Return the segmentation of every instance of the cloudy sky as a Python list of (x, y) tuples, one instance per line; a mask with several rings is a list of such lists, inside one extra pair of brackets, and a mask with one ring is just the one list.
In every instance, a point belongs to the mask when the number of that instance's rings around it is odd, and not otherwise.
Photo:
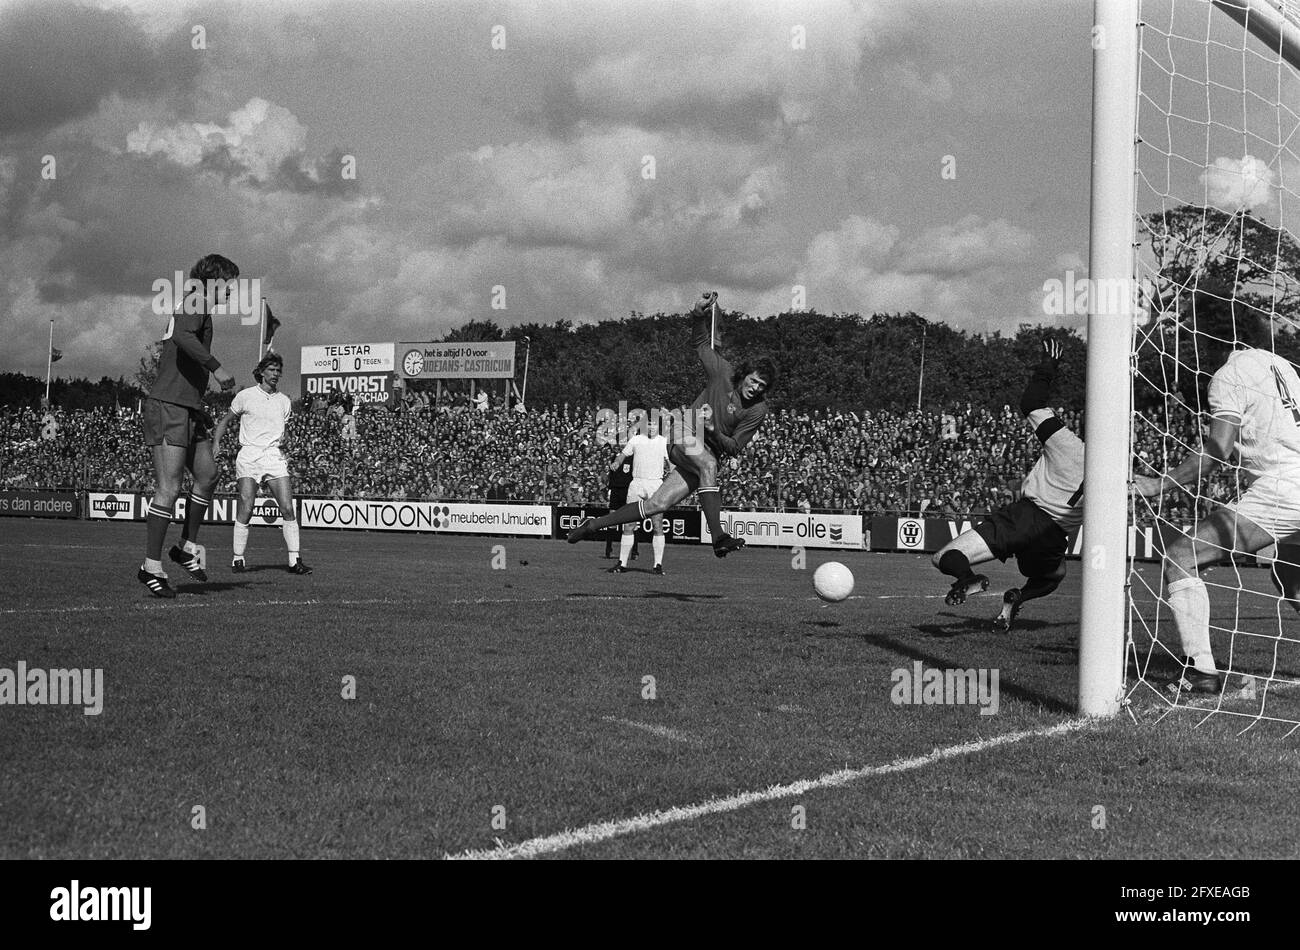
[[(215, 250), (258, 278), (284, 326), (277, 339), (296, 387), (297, 346), (327, 342), (434, 339), (469, 319), (583, 322), (686, 307), (705, 288), (720, 290), (725, 306), (759, 316), (790, 309), (795, 285), (820, 312), (914, 311), (980, 332), (1042, 321), (1042, 283), (1086, 262), (1091, 90), (1091, 0), (843, 0), (423, 2), (0, 2), (0, 369), (42, 374), (51, 318), (66, 375), (130, 374), (145, 344), (161, 335), (164, 322), (151, 308), (152, 284)], [(243, 378), (256, 353), (255, 331), (232, 321), (219, 326), (214, 351)], [(1228, 174), (1237, 182), (1242, 149), (1227, 149)], [(505, 287), (505, 310), (491, 308), (495, 286)]]

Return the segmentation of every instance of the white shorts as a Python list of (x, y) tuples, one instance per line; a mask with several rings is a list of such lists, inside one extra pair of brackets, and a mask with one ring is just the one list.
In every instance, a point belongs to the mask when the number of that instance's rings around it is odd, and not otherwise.
[(1294, 480), (1261, 475), (1235, 503), (1227, 506), (1227, 510), (1232, 511), (1254, 523), (1272, 535), (1275, 541), (1280, 541), (1300, 530), (1300, 483)]
[(259, 484), (268, 479), (288, 477), (287, 463), (283, 453), (278, 447), (260, 448), (247, 446), (240, 449), (235, 462), (236, 478), (250, 478)]
[(663, 479), (642, 479), (634, 478), (629, 485), (627, 496), (628, 503), (650, 499), (663, 483)]

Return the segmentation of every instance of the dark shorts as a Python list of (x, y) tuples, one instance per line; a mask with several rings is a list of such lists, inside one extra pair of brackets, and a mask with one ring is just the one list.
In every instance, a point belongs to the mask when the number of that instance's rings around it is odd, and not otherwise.
[(1027, 578), (1043, 577), (1054, 574), (1062, 568), (1068, 546), (1068, 539), (1064, 530), (1046, 513), (1030, 500), (1022, 499), (996, 511), (974, 528), (986, 542), (993, 556), (1004, 562), (1014, 554), (1020, 572)]
[(212, 419), (205, 411), (162, 401), (149, 397), (144, 402), (142, 411), (144, 432), (146, 445), (153, 446), (165, 444), (188, 447), (211, 439), (213, 426)]

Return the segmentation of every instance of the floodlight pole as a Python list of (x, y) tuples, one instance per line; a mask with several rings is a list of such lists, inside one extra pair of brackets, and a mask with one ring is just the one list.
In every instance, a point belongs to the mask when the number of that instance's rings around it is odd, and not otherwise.
[(520, 394), (520, 401), (526, 408), (527, 404), (526, 399), (526, 394), (528, 375), (529, 360), (531, 349), (531, 339), (528, 335), (523, 337), (526, 345), (525, 356), (525, 369), (523, 379), (523, 385)]
[(49, 409), (49, 403), (53, 355), (53, 345), (54, 319), (50, 319), (50, 328), (49, 339), (47, 347), (47, 370), (44, 407), (42, 408)]
[[(1123, 691), (1128, 555), (1128, 478), (1130, 467), (1130, 353), (1134, 316), (1134, 247), (1138, 0), (1094, 0), (1094, 31), (1091, 205), (1089, 274), (1091, 285), (1088, 320), (1082, 593), (1079, 669), (1079, 713), (1090, 716), (1114, 716), (1120, 709)], [(1102, 294), (1096, 287), (1125, 286), (1125, 294)], [(1106, 312), (1119, 300), (1118, 313)]]

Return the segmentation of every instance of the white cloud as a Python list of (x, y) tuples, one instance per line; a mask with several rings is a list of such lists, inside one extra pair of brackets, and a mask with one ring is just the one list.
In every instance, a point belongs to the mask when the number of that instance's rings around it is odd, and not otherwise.
[[(1019, 286), (1015, 269), (1027, 261), (1033, 246), (1031, 234), (1001, 219), (986, 222), (971, 215), (952, 225), (940, 226), (903, 238), (898, 227), (854, 214), (842, 221), (837, 229), (820, 233), (811, 240), (796, 282), (807, 286), (809, 306), (822, 312), (856, 312), (862, 314), (913, 310), (932, 319), (942, 319), (975, 329), (1005, 323), (1008, 307), (1007, 286)], [(790, 306), (784, 289), (762, 299), (763, 308), (777, 310)]]
[(1033, 239), (1029, 233), (1001, 218), (986, 222), (977, 215), (968, 215), (952, 225), (942, 225), (928, 230), (905, 243), (898, 266), (901, 272), (956, 275), (980, 270), (984, 268), (1017, 263), (1027, 258), (1033, 249)]
[(263, 181), (271, 179), (284, 160), (301, 156), (305, 147), (307, 130), (289, 110), (254, 96), (241, 108), (230, 113), (226, 124), (191, 122), (182, 122), (167, 126), (145, 121), (126, 137), (128, 152), (150, 155), (160, 154), (176, 164), (192, 167), (224, 150), (256, 179)]
[(1270, 204), (1275, 190), (1276, 173), (1262, 161), (1248, 154), (1239, 160), (1221, 156), (1201, 176), (1200, 181), (1205, 190), (1209, 204), (1226, 211), (1253, 210)]

